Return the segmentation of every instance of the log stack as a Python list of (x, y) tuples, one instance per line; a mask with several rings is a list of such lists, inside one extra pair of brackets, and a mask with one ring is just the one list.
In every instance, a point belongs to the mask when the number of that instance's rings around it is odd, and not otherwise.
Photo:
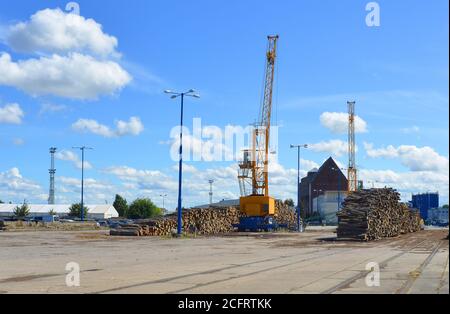
[(346, 198), (342, 210), (337, 214), (338, 220), (337, 236), (341, 239), (349, 239), (365, 241), (379, 240), (383, 238), (398, 236), (402, 234), (420, 231), (421, 227), (419, 212), (410, 209), (404, 204), (400, 204), (400, 195), (396, 190), (389, 188), (377, 189), (363, 190), (352, 193)]
[[(234, 225), (239, 223), (239, 218), (243, 215), (240, 211), (238, 207), (214, 207), (212, 208), (197, 208), (184, 210), (182, 219), (183, 223), (183, 230), (188, 233), (192, 234), (207, 235), (214, 235), (234, 232)], [(137, 220), (132, 224), (122, 226), (116, 229), (111, 229), (110, 235), (115, 236), (168, 236), (175, 232), (177, 228), (177, 216), (175, 214), (153, 219)], [(295, 228), (296, 224), (296, 214), (294, 209), (286, 205), (281, 202), (277, 201), (276, 205), (278, 213), (276, 219), (279, 224), (286, 224), (290, 228)]]
[(296, 209), (292, 207), (287, 205), (281, 201), (276, 201), (277, 214), (275, 219), (277, 223), (285, 225), (287, 225), (288, 229), (296, 229), (297, 227), (297, 215), (295, 210)]

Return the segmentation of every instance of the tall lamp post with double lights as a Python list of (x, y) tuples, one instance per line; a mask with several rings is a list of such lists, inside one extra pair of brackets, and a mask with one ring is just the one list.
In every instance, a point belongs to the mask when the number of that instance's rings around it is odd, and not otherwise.
[(297, 148), (298, 158), (298, 165), (297, 186), (297, 231), (299, 232), (303, 232), (303, 229), (301, 225), (301, 204), (300, 185), (301, 181), (300, 174), (300, 161), (301, 163), (300, 154), (301, 148), (308, 148), (308, 144), (304, 144), (300, 145), (290, 145), (290, 148)]
[(181, 92), (176, 92), (169, 90), (165, 90), (164, 93), (171, 95), (171, 99), (181, 98), (181, 108), (180, 137), (179, 160), (179, 176), (178, 197), (177, 228), (177, 232), (178, 236), (182, 236), (182, 178), (183, 148), (182, 144), (183, 136), (183, 124), (184, 102), (184, 98), (187, 97), (200, 98), (200, 96), (195, 92), (196, 91), (192, 89), (188, 91), (180, 93)]
[(81, 205), (80, 213), (80, 217), (81, 221), (84, 221), (84, 166), (85, 154), (85, 150), (93, 150), (93, 148), (84, 146), (80, 147), (73, 147), (73, 149), (77, 149), (81, 150), (82, 154), (81, 168), (82, 172), (81, 181), (81, 200), (80, 207)]

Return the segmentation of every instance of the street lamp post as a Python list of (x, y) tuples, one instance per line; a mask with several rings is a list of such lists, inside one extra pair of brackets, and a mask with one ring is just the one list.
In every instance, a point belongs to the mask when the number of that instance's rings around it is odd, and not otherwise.
[(165, 197), (167, 197), (167, 194), (161, 194), (160, 197), (162, 197), (163, 210), (165, 210)]
[(81, 166), (82, 170), (81, 187), (81, 202), (80, 207), (81, 207), (80, 211), (80, 215), (81, 221), (84, 221), (84, 158), (85, 150), (91, 150), (94, 148), (83, 146), (81, 147), (73, 147), (73, 149), (80, 149), (82, 153), (82, 157)]
[(320, 192), (323, 192), (323, 190), (319, 189), (314, 189), (313, 192), (316, 192), (317, 197), (316, 198), (316, 214), (319, 215), (320, 219), (321, 223), (322, 221), (322, 217), (319, 212), (319, 198)]
[(341, 188), (341, 183), (340, 168), (333, 168), (335, 167), (331, 168), (331, 169), (337, 172), (338, 178), (338, 198), (337, 200), (338, 204), (337, 208), (338, 212), (340, 211), (341, 199), (341, 194), (340, 196)]
[(178, 196), (177, 229), (177, 233), (180, 237), (182, 233), (182, 168), (183, 158), (182, 156), (183, 152), (183, 148), (182, 144), (183, 136), (182, 129), (183, 131), (183, 124), (184, 102), (184, 98), (189, 97), (200, 98), (200, 96), (192, 89), (186, 92), (180, 93), (169, 90), (163, 91), (167, 94), (171, 94), (171, 99), (175, 99), (179, 97), (181, 98), (181, 108), (180, 137), (179, 160), (179, 177), (178, 192)]
[(297, 231), (299, 232), (303, 232), (301, 224), (301, 204), (300, 185), (301, 181), (300, 174), (300, 161), (301, 163), (300, 154), (301, 148), (308, 148), (308, 147), (307, 143), (302, 145), (290, 145), (291, 149), (293, 148), (297, 148), (298, 156), (298, 165), (297, 186)]

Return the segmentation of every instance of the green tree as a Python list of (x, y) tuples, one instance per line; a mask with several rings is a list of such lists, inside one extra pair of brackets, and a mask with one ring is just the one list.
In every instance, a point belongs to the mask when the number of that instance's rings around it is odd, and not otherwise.
[(56, 211), (53, 209), (51, 209), (48, 213), (48, 215), (53, 216), (57, 215)]
[(286, 199), (284, 203), (286, 206), (295, 207), (294, 201), (291, 199)]
[(444, 210), (445, 209), (448, 209), (449, 207), (449, 205), (447, 204), (445, 205), (443, 205)]
[(116, 209), (119, 214), (120, 217), (125, 217), (127, 216), (128, 208), (129, 210), (128, 205), (126, 199), (125, 199), (121, 196), (117, 194), (116, 194), (114, 203), (113, 204), (114, 208)]
[(18, 206), (15, 207), (14, 212), (13, 212), (15, 217), (19, 219), (22, 219), (28, 216), (30, 212), (30, 210), (28, 205), (25, 201), (22, 205)]
[(146, 198), (140, 198), (142, 199), (137, 199), (130, 205), (128, 210), (127, 213), (127, 218), (134, 219), (142, 219), (149, 218), (157, 216), (159, 216), (162, 214), (161, 209), (156, 206), (150, 199)]
[[(80, 218), (81, 216), (81, 204), (79, 203), (75, 203), (77, 204), (72, 204), (69, 209), (69, 214), (71, 217), (75, 217)], [(89, 210), (84, 204), (83, 207), (83, 217), (86, 218)]]
[(4, 204), (5, 203), (1, 200), (0, 199), (0, 204)]

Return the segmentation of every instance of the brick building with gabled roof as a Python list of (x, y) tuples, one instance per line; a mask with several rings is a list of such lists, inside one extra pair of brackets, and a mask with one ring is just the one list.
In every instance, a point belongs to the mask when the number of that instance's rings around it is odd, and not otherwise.
[(348, 180), (335, 161), (330, 156), (319, 169), (313, 169), (308, 172), (307, 176), (301, 179), (300, 188), (300, 197), (302, 205), (302, 210), (304, 217), (309, 217), (314, 213), (313, 204), (313, 199), (314, 199), (330, 191), (337, 191), (346, 192), (348, 188)]

